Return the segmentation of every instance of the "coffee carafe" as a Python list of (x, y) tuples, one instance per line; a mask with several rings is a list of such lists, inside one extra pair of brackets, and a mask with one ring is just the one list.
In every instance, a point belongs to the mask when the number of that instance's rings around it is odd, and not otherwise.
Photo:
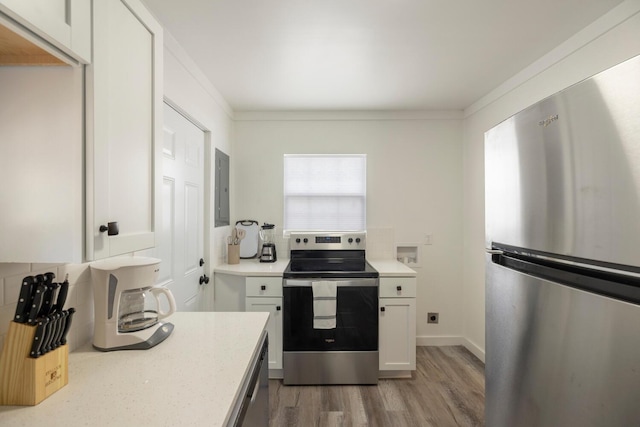
[[(93, 346), (99, 350), (105, 351), (129, 349), (148, 349), (160, 343), (170, 335), (173, 329), (173, 324), (161, 321), (177, 310), (171, 290), (155, 285), (159, 272), (160, 259), (141, 257), (120, 257), (95, 262), (91, 264), (91, 275), (94, 288), (95, 320)], [(163, 310), (163, 306), (169, 309)]]
[(277, 261), (275, 240), (276, 238), (276, 232), (275, 225), (273, 224), (264, 223), (261, 227), (259, 234), (262, 241), (262, 247), (260, 253), (260, 262), (273, 262)]
[[(157, 286), (123, 291), (120, 295), (119, 311), (118, 316), (118, 332), (123, 333), (141, 331), (157, 324), (159, 320), (171, 315), (175, 310), (172, 293), (167, 289)], [(163, 294), (169, 302), (170, 309), (166, 311), (162, 311), (160, 297)]]

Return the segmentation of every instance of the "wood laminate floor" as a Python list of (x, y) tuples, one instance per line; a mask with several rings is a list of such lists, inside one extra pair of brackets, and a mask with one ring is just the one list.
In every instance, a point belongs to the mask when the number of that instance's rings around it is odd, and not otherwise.
[(484, 364), (464, 347), (460, 346), (443, 347), (417, 347), (417, 369), (410, 379), (396, 379), (380, 380), (378, 386), (284, 386), (281, 380), (270, 380), (270, 426), (332, 427), (337, 426), (351, 427), (370, 426), (392, 427), (421, 426), (447, 427), (452, 426), (484, 426)]

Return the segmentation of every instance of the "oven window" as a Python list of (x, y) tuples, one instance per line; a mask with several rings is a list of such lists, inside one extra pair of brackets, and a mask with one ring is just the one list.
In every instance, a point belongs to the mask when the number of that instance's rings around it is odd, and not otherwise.
[(313, 329), (313, 296), (311, 287), (285, 287), (283, 302), (283, 351), (378, 351), (378, 288), (369, 286), (338, 287), (337, 293), (336, 322), (337, 327), (333, 329)]

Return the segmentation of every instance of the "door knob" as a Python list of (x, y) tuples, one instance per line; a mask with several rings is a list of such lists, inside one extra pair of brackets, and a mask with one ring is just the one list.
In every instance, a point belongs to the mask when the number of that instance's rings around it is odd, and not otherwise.
[(200, 285), (204, 284), (208, 284), (210, 279), (209, 278), (206, 274), (199, 277), (199, 283)]

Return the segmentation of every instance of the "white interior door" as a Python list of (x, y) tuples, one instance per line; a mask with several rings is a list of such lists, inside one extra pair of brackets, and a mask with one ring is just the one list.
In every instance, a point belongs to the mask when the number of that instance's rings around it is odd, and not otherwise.
[(197, 311), (201, 305), (202, 287), (199, 282), (204, 270), (199, 261), (203, 258), (204, 216), (204, 132), (171, 107), (164, 104), (163, 166), (162, 226), (160, 246), (157, 247), (157, 257), (162, 259), (159, 282), (170, 289), (174, 295), (178, 311)]

